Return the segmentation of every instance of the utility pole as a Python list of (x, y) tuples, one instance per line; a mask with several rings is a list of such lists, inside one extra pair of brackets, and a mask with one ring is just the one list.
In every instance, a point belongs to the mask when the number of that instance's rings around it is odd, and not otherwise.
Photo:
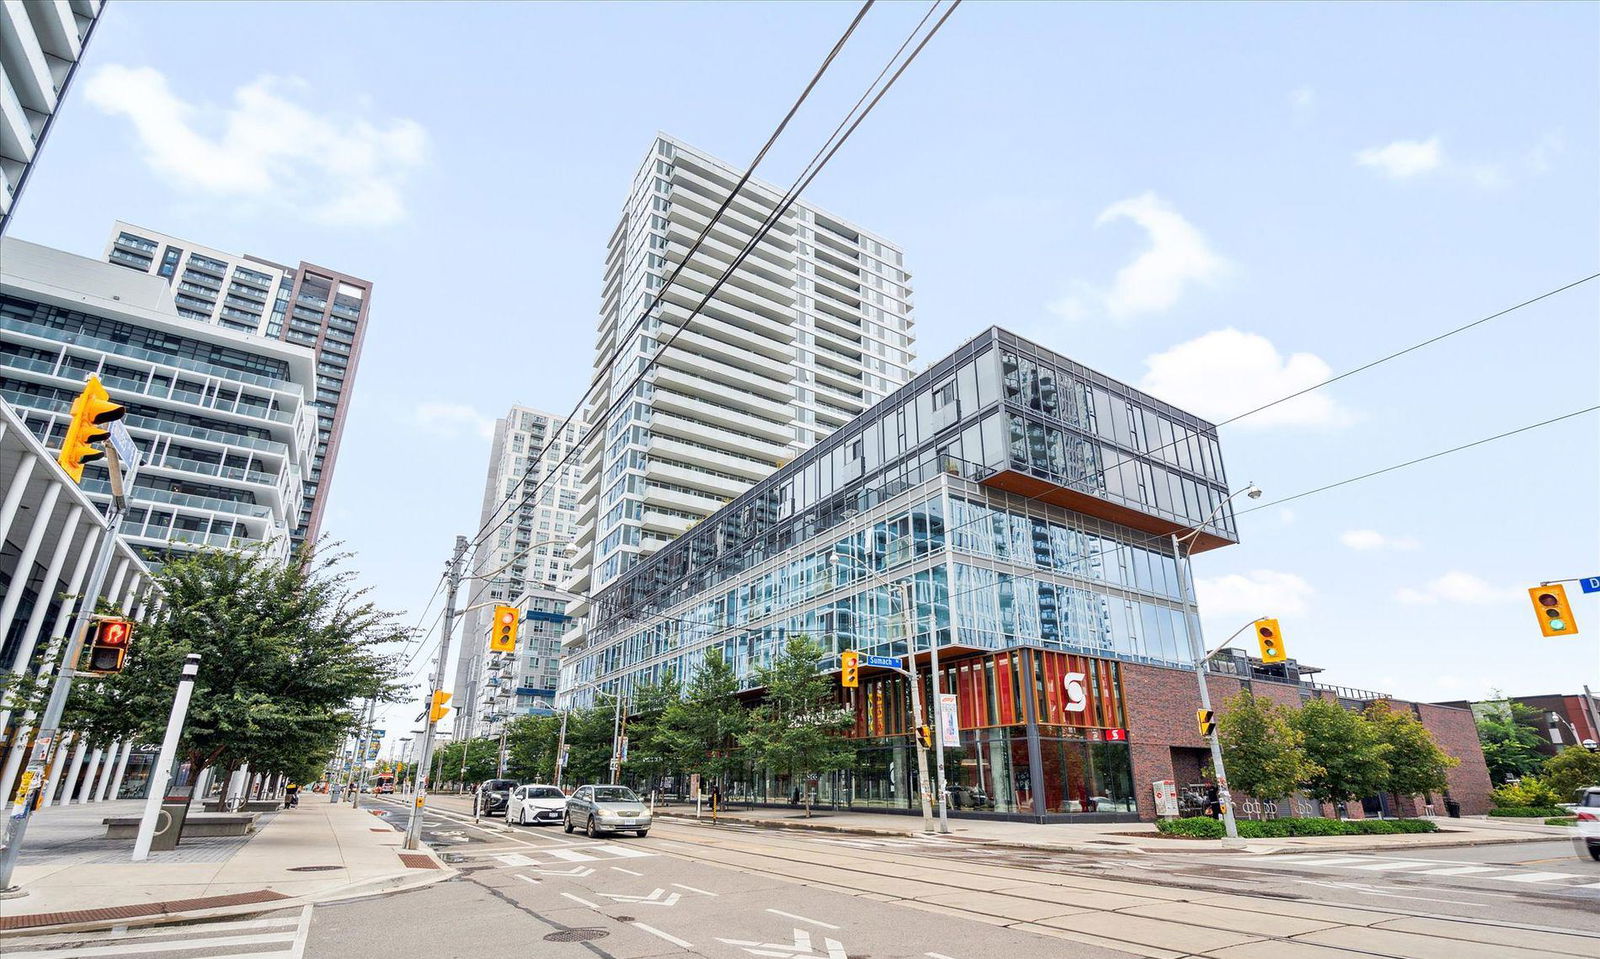
[(424, 707), (427, 712), (419, 767), (425, 774), (420, 777), (410, 813), (403, 847), (412, 851), (418, 847), (422, 813), (429, 784), (426, 773), (432, 761), (433, 743), (437, 722), (433, 715), (433, 693), (443, 689), (451, 634), (454, 624), (456, 602), (460, 584), (462, 560), (468, 546), (467, 538), (458, 534), (451, 559), (448, 564), (446, 598), (438, 656), (433, 682), (424, 698)]
[[(1201, 708), (1209, 712), (1212, 708), (1207, 680), (1210, 658), (1205, 652), (1205, 645), (1191, 585), (1189, 572), (1178, 534), (1171, 536), (1174, 557), (1181, 586), (1185, 616), (1188, 622), (1192, 655), (1196, 656), (1194, 668), (1199, 690)], [(1219, 736), (1214, 727), (1208, 738), (1218, 790), (1218, 801), (1222, 808), (1225, 835), (1230, 839), (1238, 839), (1238, 834)]]
[[(29, 762), (21, 777), (18, 799), (10, 814), (10, 830), (0, 854), (0, 893), (17, 894), (21, 891), (12, 885), (12, 877), (32, 813), (39, 803), (48, 770), (52, 768), (61, 738), (60, 724), (86, 640), (93, 623), (97, 604), (119, 540), (120, 526), (127, 510), (123, 490), (124, 480), (116, 444), (108, 443), (104, 451), (113, 489), (113, 496), (107, 514), (107, 529), (98, 544), (92, 573), (76, 613), (76, 621), (36, 736)], [(128, 480), (137, 471), (138, 461), (134, 459)]]
[(358, 741), (355, 760), (359, 765), (360, 771), (354, 786), (355, 791), (352, 800), (352, 808), (360, 809), (360, 798), (367, 779), (366, 754), (369, 750), (375, 718), (377, 696), (376, 691), (370, 699), (366, 715)]
[[(914, 652), (909, 652), (905, 659), (911, 693), (913, 718), (912, 729), (912, 744), (916, 754), (918, 773), (918, 790), (925, 832), (934, 833), (932, 806), (929, 791), (929, 775), (926, 751), (922, 748), (917, 731), (926, 717), (921, 703), (920, 679), (917, 672)], [(911, 606), (911, 591), (908, 583), (901, 583), (898, 589), (901, 595), (902, 621), (909, 651), (913, 632)]]

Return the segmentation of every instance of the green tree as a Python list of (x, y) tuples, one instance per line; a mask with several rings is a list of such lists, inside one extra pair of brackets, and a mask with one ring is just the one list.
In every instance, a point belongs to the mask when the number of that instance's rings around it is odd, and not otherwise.
[(1304, 736), (1294, 724), (1291, 710), (1244, 690), (1226, 702), (1218, 718), (1219, 734), (1231, 786), (1258, 799), (1269, 800), (1292, 794), (1318, 770), (1307, 758), (1304, 749)]
[(1448, 786), (1447, 770), (1460, 764), (1458, 759), (1445, 753), (1438, 745), (1430, 731), (1409, 712), (1396, 709), (1389, 702), (1375, 702), (1366, 709), (1365, 717), (1372, 725), (1380, 741), (1388, 747), (1385, 759), (1388, 770), (1384, 785), (1384, 790), (1397, 796), (1414, 796), (1443, 792)]
[(1577, 801), (1576, 791), (1585, 787), (1600, 785), (1600, 752), (1591, 752), (1581, 746), (1573, 745), (1565, 748), (1555, 756), (1545, 761), (1543, 769), (1543, 779), (1553, 792), (1557, 794), (1559, 802), (1568, 803)]
[(731, 667), (716, 648), (709, 649), (691, 676), (681, 699), (667, 705), (658, 724), (661, 750), (671, 759), (672, 768), (688, 772), (696, 772), (717, 782), (726, 783), (730, 775), (743, 766), (740, 743), (750, 721), (749, 712), (738, 700), (739, 683)]
[(186, 654), (199, 653), (201, 658), (179, 752), (197, 768), (209, 766), (230, 771), (247, 762), (258, 772), (304, 773), (323, 764), (357, 720), (350, 703), (363, 696), (396, 696), (396, 668), (385, 648), (408, 635), (394, 615), (376, 608), (354, 584), (355, 573), (345, 567), (350, 554), (306, 551), (297, 562), (282, 564), (259, 551), (204, 551), (167, 562), (154, 576), (164, 598), (160, 614), (136, 627), (124, 671), (75, 686), (66, 726), (103, 738), (124, 737), (159, 742)]
[(568, 765), (563, 777), (563, 784), (574, 786), (585, 783), (601, 783), (610, 781), (609, 767), (613, 751), (616, 699), (610, 696), (600, 694), (592, 706), (572, 710), (568, 716), (566, 743), (569, 757)]
[[(1546, 758), (1538, 751), (1545, 740), (1538, 728), (1540, 713), (1535, 709), (1511, 700), (1498, 699), (1487, 704), (1476, 724), (1479, 738), (1492, 781), (1497, 784), (1538, 773)], [(1495, 709), (1496, 702), (1504, 704), (1504, 709)]]
[[(498, 737), (478, 737), (461, 742), (452, 742), (436, 746), (429, 770), (431, 789), (438, 788), (438, 784), (459, 782), (462, 788), (494, 777), (497, 771), (499, 746)], [(463, 753), (466, 757), (465, 770), (463, 775)]]
[[(787, 771), (797, 784), (804, 773), (822, 773), (848, 768), (854, 764), (856, 744), (845, 735), (854, 725), (853, 713), (838, 701), (834, 682), (816, 669), (824, 654), (821, 648), (805, 636), (792, 636), (770, 665), (759, 670), (758, 679), (764, 689), (763, 698), (750, 717), (749, 727), (740, 742), (755, 760), (771, 770)], [(807, 817), (811, 816), (811, 790), (803, 789)]]
[(1378, 793), (1384, 789), (1388, 774), (1387, 754), (1390, 748), (1381, 739), (1374, 725), (1360, 714), (1344, 708), (1334, 700), (1310, 699), (1294, 715), (1294, 726), (1302, 734), (1306, 758), (1314, 768), (1305, 782), (1306, 792), (1314, 798), (1328, 803), (1340, 803)]
[(559, 715), (528, 715), (518, 717), (510, 722), (507, 731), (507, 775), (514, 778), (545, 783), (553, 782), (560, 723)]
[(629, 740), (627, 771), (641, 782), (644, 792), (653, 789), (660, 779), (677, 768), (678, 753), (673, 738), (663, 722), (668, 709), (681, 701), (682, 691), (675, 678), (668, 676), (656, 681), (636, 686), (629, 695), (627, 705), (628, 716), (626, 732)]

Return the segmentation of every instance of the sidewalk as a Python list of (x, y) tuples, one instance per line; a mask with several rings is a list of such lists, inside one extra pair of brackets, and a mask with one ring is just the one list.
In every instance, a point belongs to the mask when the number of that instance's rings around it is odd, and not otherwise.
[[(1437, 820), (1441, 832), (1425, 834), (1310, 837), (1226, 841), (1171, 838), (1160, 835), (1150, 823), (1067, 823), (1045, 824), (950, 817), (951, 836), (960, 841), (1046, 850), (1097, 853), (1150, 853), (1240, 851), (1265, 855), (1313, 850), (1350, 851), (1390, 851), (1537, 841), (1571, 837), (1569, 827), (1544, 826), (1541, 822), (1519, 823), (1482, 817)], [(818, 808), (808, 820), (802, 810), (763, 807), (720, 813), (719, 821), (781, 829), (811, 830), (873, 836), (905, 837), (922, 834), (922, 817), (896, 814), (839, 812)], [(656, 809), (658, 820), (695, 822), (693, 804)], [(699, 822), (710, 824), (710, 812), (702, 811)]]
[(103, 817), (138, 815), (143, 801), (118, 801), (42, 809), (34, 816), (14, 879), (28, 895), (0, 901), (0, 931), (8, 935), (129, 924), (232, 915), (428, 884), (455, 874), (425, 849), (409, 854), (400, 847), (404, 836), (381, 817), (328, 802), (325, 796), (307, 795), (296, 808), (263, 815), (254, 834), (246, 837), (185, 840), (176, 851), (153, 853), (147, 862), (131, 863), (132, 839), (105, 840)]

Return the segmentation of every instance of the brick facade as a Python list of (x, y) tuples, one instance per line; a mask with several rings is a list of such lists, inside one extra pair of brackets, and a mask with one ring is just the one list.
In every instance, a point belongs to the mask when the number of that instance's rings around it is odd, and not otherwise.
[(1432, 732), (1440, 747), (1448, 754), (1460, 760), (1460, 764), (1448, 772), (1449, 797), (1460, 803), (1462, 815), (1483, 815), (1491, 808), (1489, 775), (1479, 739), (1474, 718), (1470, 710), (1418, 703), (1414, 708), (1420, 721)]

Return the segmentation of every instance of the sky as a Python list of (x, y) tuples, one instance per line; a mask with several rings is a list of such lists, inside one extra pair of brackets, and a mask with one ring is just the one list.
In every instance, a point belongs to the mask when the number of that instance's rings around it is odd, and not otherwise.
[[(961, 7), (806, 194), (809, 200), (902, 244), (913, 279), (918, 355), (931, 362), (993, 323), (1218, 421), (1600, 271), (1600, 7), (1590, 4), (967, 4)], [(116, 218), (212, 246), (290, 263), (305, 259), (373, 280), (375, 300), (326, 520), (381, 605), (419, 617), (457, 534), (476, 531), (493, 420), (516, 402), (565, 415), (588, 385), (606, 240), (654, 133), (664, 130), (739, 166), (748, 163), (854, 13), (851, 4), (181, 4), (111, 3), (19, 206), (10, 235), (98, 258)], [(1426, 701), (1569, 692), (1600, 683), (1600, 594), (1573, 596), (1580, 637), (1541, 639), (1525, 590), (1541, 581), (1600, 574), (1600, 414), (1585, 415), (1323, 493), (1277, 500), (1600, 403), (1600, 279), (1222, 428), (1223, 456), (1235, 487), (1254, 481), (1266, 495), (1240, 518), (1241, 544), (1195, 558), (1205, 635), (1213, 645), (1258, 615), (1279, 617), (1289, 655), (1326, 669), (1320, 680)], [(787, 184), (927, 8), (889, 2), (875, 6), (757, 175)], [(384, 722), (405, 727), (414, 708), (394, 706)]]

